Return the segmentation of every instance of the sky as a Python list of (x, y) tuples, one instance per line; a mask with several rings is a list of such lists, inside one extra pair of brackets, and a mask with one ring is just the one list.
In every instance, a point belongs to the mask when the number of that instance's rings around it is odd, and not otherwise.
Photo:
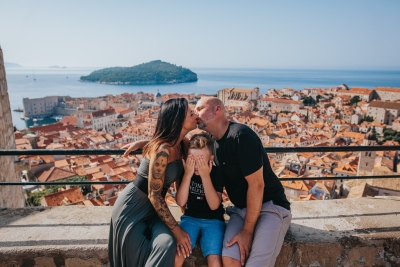
[(25, 0), (12, 1), (0, 0), (0, 45), (3, 51), (5, 61), (30, 66), (104, 67), (121, 66), (132, 66), (157, 59), (190, 68), (270, 68), (377, 69), (400, 69), (400, 0), (375, 1), (369, 0), (334, 1), (304, 0), (261, 1), (257, 0), (239, 1), (234, 0), (226, 1), (129, 1), (79, 0), (57, 1), (40, 0), (40, 1)]

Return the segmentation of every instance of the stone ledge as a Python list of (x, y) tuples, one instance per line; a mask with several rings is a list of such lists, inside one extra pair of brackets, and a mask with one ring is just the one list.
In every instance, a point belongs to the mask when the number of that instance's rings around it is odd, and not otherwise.
[[(292, 204), (293, 221), (285, 239), (285, 242), (275, 266), (400, 266), (400, 198), (361, 198), (354, 199), (323, 201), (297, 202)], [(70, 206), (68, 207), (24, 208), (18, 209), (0, 208), (0, 267), (19, 266), (52, 267), (93, 266), (108, 267), (107, 246), (111, 207), (90, 207)], [(193, 256), (186, 260), (185, 266), (204, 266), (206, 262), (199, 249), (195, 249)], [(175, 217), (179, 219), (180, 212), (178, 208), (172, 207), (171, 209)]]

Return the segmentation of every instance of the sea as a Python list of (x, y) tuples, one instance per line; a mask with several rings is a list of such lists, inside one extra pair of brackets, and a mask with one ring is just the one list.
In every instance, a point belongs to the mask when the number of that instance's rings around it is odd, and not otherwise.
[[(392, 87), (400, 87), (400, 70), (344, 70), (310, 69), (252, 69), (230, 68), (189, 68), (198, 75), (198, 81), (190, 83), (161, 85), (109, 85), (79, 81), (81, 76), (85, 76), (100, 68), (46, 68), (8, 67), (6, 71), (6, 76), (11, 109), (23, 108), (22, 98), (37, 98), (56, 95), (76, 97), (95, 97), (110, 94), (115, 95), (123, 93), (149, 92), (155, 94), (158, 89), (161, 94), (174, 93), (216, 94), (219, 89), (236, 87), (241, 88), (249, 88), (260, 87), (260, 93), (265, 94), (269, 88), (279, 89), (286, 88), (292, 88), (296, 90), (301, 90), (305, 88), (328, 88), (345, 84), (351, 87), (364, 87), (372, 89), (377, 86)], [(23, 113), (12, 111), (13, 124), (20, 130), (34, 125), (32, 119), (25, 121), (20, 118)], [(54, 123), (57, 119), (47, 117), (37, 122), (40, 125)]]

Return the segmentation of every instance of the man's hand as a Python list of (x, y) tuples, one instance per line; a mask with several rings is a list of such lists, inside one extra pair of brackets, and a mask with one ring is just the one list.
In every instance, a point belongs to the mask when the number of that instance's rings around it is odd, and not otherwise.
[(228, 247), (232, 246), (235, 243), (237, 243), (239, 247), (240, 251), (240, 260), (242, 265), (244, 266), (246, 261), (249, 256), (253, 239), (253, 233), (242, 229), (239, 233), (234, 236), (227, 244)]

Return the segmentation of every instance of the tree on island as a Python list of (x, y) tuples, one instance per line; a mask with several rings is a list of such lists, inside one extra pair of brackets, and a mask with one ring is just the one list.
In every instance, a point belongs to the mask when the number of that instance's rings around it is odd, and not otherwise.
[(131, 67), (116, 67), (103, 69), (92, 72), (89, 76), (81, 76), (80, 80), (85, 81), (102, 83), (121, 84), (135, 85), (148, 84), (167, 84), (176, 83), (193, 82), (197, 81), (197, 74), (186, 68), (158, 60), (156, 60), (146, 63), (145, 63)]

